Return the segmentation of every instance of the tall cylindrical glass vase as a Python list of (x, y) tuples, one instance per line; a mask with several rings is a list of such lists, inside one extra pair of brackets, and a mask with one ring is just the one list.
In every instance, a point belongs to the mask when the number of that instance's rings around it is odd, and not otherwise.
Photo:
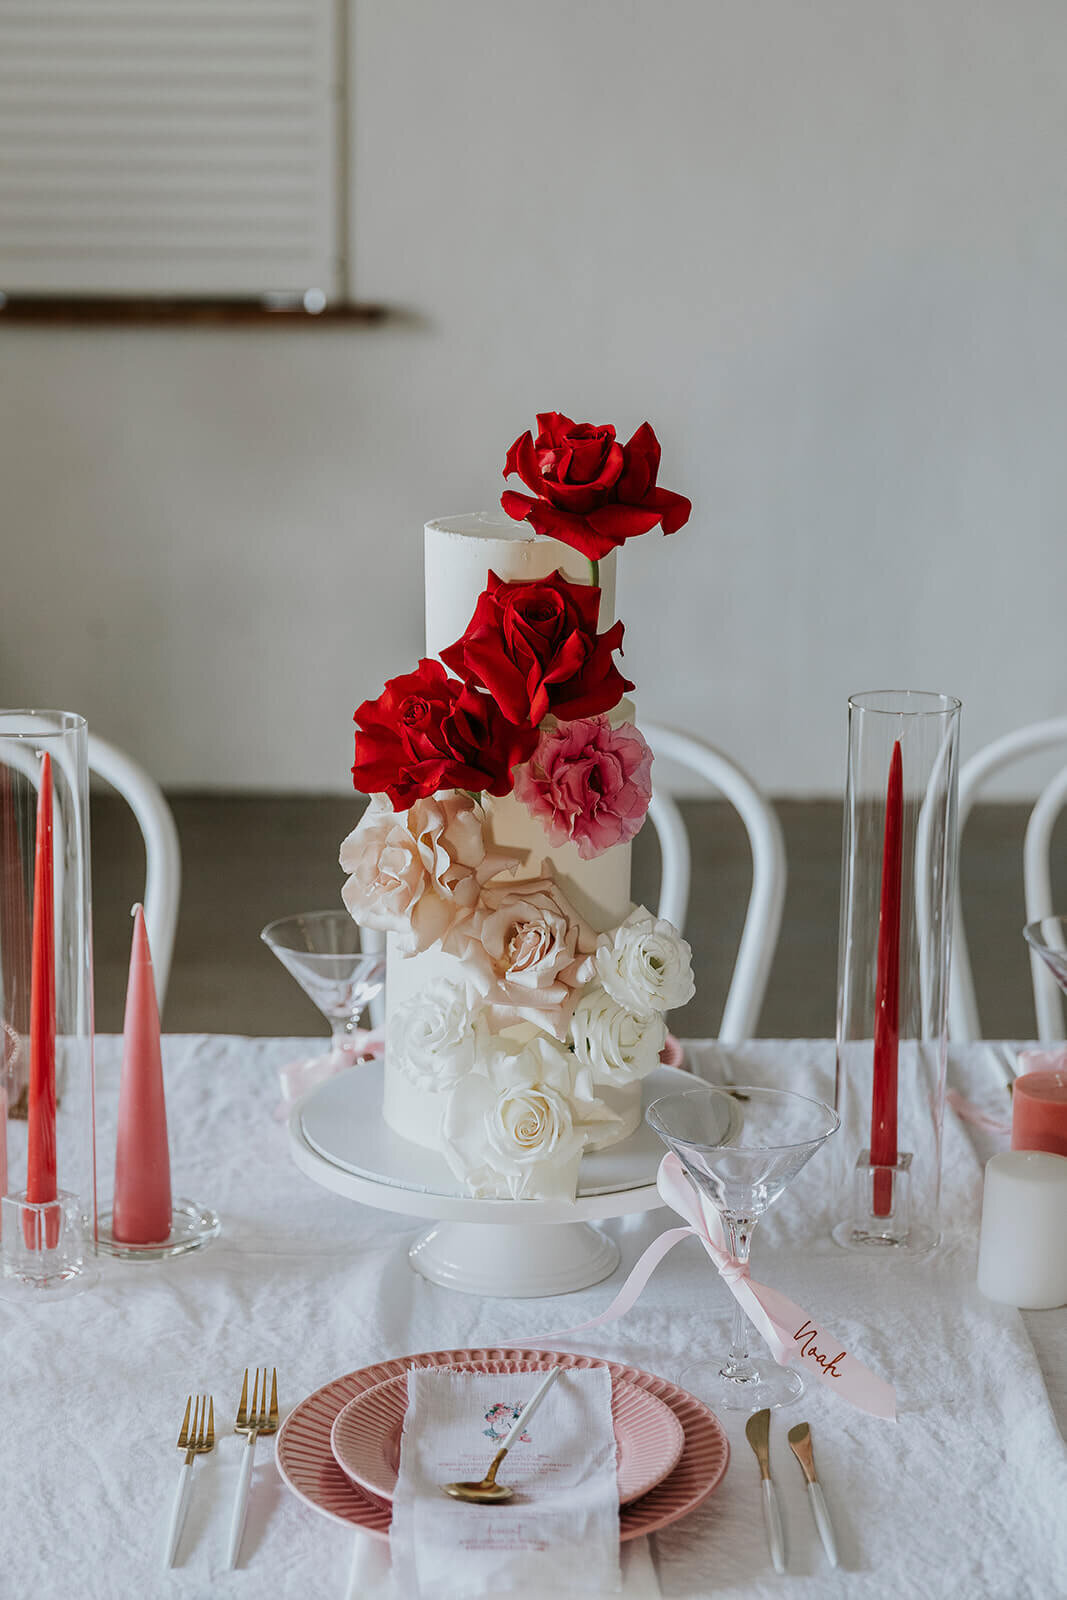
[(68, 1292), (84, 1285), (87, 1229), (93, 1190), (92, 1114), (93, 1010), (87, 730), (84, 718), (64, 711), (0, 711), (0, 1032), (3, 1048), (0, 1098), (0, 1294)]
[(958, 848), (957, 825), (959, 701), (947, 695), (914, 691), (879, 691), (852, 696), (849, 702), (848, 766), (844, 820), (838, 984), (836, 1103), (842, 1130), (834, 1142), (838, 1204), (834, 1239), (852, 1249), (920, 1254), (933, 1248), (940, 1238), (939, 1205), (952, 915)]

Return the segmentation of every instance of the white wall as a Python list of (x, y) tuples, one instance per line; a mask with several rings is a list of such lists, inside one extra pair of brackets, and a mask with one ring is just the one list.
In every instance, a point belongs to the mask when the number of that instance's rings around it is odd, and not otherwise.
[(420, 649), (420, 527), (425, 518), (494, 503), (506, 446), (544, 408), (631, 429), (648, 416), (665, 444), (663, 482), (694, 499), (692, 523), (668, 541), (653, 533), (625, 552), (620, 604), (643, 714), (694, 728), (736, 754), (774, 793), (836, 793), (842, 778), (847, 691), (900, 684), (958, 692), (965, 701), (965, 752), (1013, 724), (1065, 709), (1067, 286), (1067, 15), (1058, 0), (734, 0), (544, 0), (521, 6), (506, 0), (359, 0), (353, 212), (359, 294), (410, 313), (389, 327), (351, 331), (0, 331), (0, 701), (76, 707), (173, 785), (344, 789), (354, 706)]

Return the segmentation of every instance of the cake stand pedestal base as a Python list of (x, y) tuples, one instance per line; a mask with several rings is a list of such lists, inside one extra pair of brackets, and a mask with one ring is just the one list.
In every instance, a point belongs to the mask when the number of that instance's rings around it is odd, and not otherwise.
[[(383, 1069), (378, 1061), (352, 1067), (321, 1085), (292, 1110), (289, 1123), (290, 1152), (295, 1163), (309, 1178), (336, 1194), (380, 1209), (437, 1221), (412, 1244), (408, 1254), (413, 1269), (435, 1284), (485, 1297), (533, 1298), (574, 1292), (602, 1281), (614, 1272), (621, 1258), (617, 1244), (592, 1223), (654, 1209), (662, 1204), (655, 1181), (664, 1147), (643, 1121), (627, 1141), (583, 1157), (575, 1200), (475, 1199), (465, 1192), (441, 1155), (401, 1138), (384, 1124), (381, 1114)], [(693, 1086), (693, 1077), (675, 1068), (660, 1066), (642, 1084), (644, 1107), (661, 1095)]]
[(507, 1225), (452, 1222), (437, 1224), (422, 1233), (407, 1253), (414, 1269), (435, 1284), (488, 1297), (532, 1298), (567, 1294), (596, 1284), (613, 1274), (621, 1255), (615, 1241), (588, 1223)]

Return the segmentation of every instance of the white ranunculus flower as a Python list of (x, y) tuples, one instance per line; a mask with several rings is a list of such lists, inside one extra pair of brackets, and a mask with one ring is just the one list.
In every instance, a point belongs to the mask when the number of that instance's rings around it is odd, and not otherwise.
[(484, 1009), (479, 1006), (472, 1008), (466, 985), (438, 978), (395, 1012), (390, 1021), (387, 1044), (390, 1056), (403, 1074), (414, 1086), (427, 1090), (439, 1091), (449, 1088), (457, 1079), (475, 1070), (489, 1048), (490, 1038)]
[(586, 1135), (572, 1105), (573, 1068), (571, 1055), (551, 1038), (541, 1033), (527, 1043), (498, 1040), (486, 1059), (487, 1073), (469, 1073), (456, 1083), (450, 1095), (441, 1130), (450, 1167), (476, 1197), (529, 1198), (573, 1198)]
[(601, 985), (593, 985), (579, 1000), (572, 1019), (571, 1034), (576, 1061), (589, 1069), (593, 1083), (609, 1087), (621, 1087), (639, 1081), (656, 1067), (666, 1039), (666, 1025), (659, 1011), (640, 1017), (620, 1004)]
[(636, 908), (613, 932), (602, 936), (591, 964), (593, 972), (608, 993), (621, 1006), (639, 1017), (664, 1012), (687, 1003), (695, 993), (689, 945), (668, 921), (655, 918), (646, 908)]

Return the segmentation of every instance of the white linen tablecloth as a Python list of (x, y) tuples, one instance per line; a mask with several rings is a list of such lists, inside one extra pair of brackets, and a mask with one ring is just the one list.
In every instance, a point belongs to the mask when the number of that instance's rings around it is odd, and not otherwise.
[[(27, 1307), (0, 1303), (4, 1419), (0, 1452), (0, 1593), (8, 1600), (114, 1600), (143, 1595), (297, 1597), (345, 1595), (355, 1536), (296, 1501), (278, 1479), (270, 1440), (259, 1444), (241, 1571), (222, 1572), (226, 1531), (243, 1442), (228, 1433), (245, 1364), (277, 1364), (283, 1410), (329, 1379), (372, 1361), (427, 1349), (492, 1343), (578, 1323), (604, 1307), (644, 1246), (672, 1220), (664, 1210), (604, 1225), (620, 1242), (624, 1263), (613, 1281), (550, 1301), (481, 1300), (431, 1285), (408, 1268), (411, 1220), (355, 1205), (310, 1183), (289, 1162), (285, 1124), (274, 1120), (278, 1067), (309, 1046), (303, 1041), (173, 1035), (164, 1045), (175, 1192), (218, 1208), (223, 1236), (206, 1250), (168, 1264), (101, 1263), (100, 1283), (78, 1298)], [(945, 1142), (945, 1246), (923, 1263), (867, 1261), (843, 1253), (828, 1239), (827, 1157), (817, 1156), (756, 1233), (753, 1270), (835, 1329), (849, 1348), (897, 1385), (900, 1420), (895, 1426), (854, 1411), (816, 1386), (772, 1424), (772, 1460), (786, 1521), (790, 1579), (772, 1573), (763, 1532), (757, 1466), (743, 1438), (743, 1419), (726, 1419), (734, 1454), (724, 1483), (702, 1508), (654, 1540), (664, 1596), (817, 1597), (1052, 1600), (1067, 1582), (1067, 1457), (1026, 1325), (1032, 1330), (1054, 1394), (1064, 1395), (1067, 1310), (1028, 1316), (983, 1301), (973, 1284), (981, 1167), (970, 1133), (948, 1112)], [(676, 1248), (626, 1319), (560, 1345), (626, 1360), (673, 1378), (694, 1356), (726, 1349), (732, 1301), (694, 1239)], [(160, 1550), (180, 1458), (174, 1444), (187, 1392), (212, 1391), (221, 1435), (214, 1454), (198, 1460), (179, 1568), (165, 1575)], [(833, 1046), (821, 1041), (761, 1042), (726, 1052), (731, 1077), (832, 1095)], [(827, 1569), (785, 1430), (801, 1417), (811, 1421), (818, 1465), (841, 1547), (842, 1570)], [(953, 1054), (954, 1083), (1004, 1115), (1007, 1101), (980, 1046)], [(122, 1041), (106, 1037), (97, 1050), (102, 1122), (112, 1124)], [(721, 1062), (711, 1048), (693, 1047), (692, 1061), (712, 1078)]]

